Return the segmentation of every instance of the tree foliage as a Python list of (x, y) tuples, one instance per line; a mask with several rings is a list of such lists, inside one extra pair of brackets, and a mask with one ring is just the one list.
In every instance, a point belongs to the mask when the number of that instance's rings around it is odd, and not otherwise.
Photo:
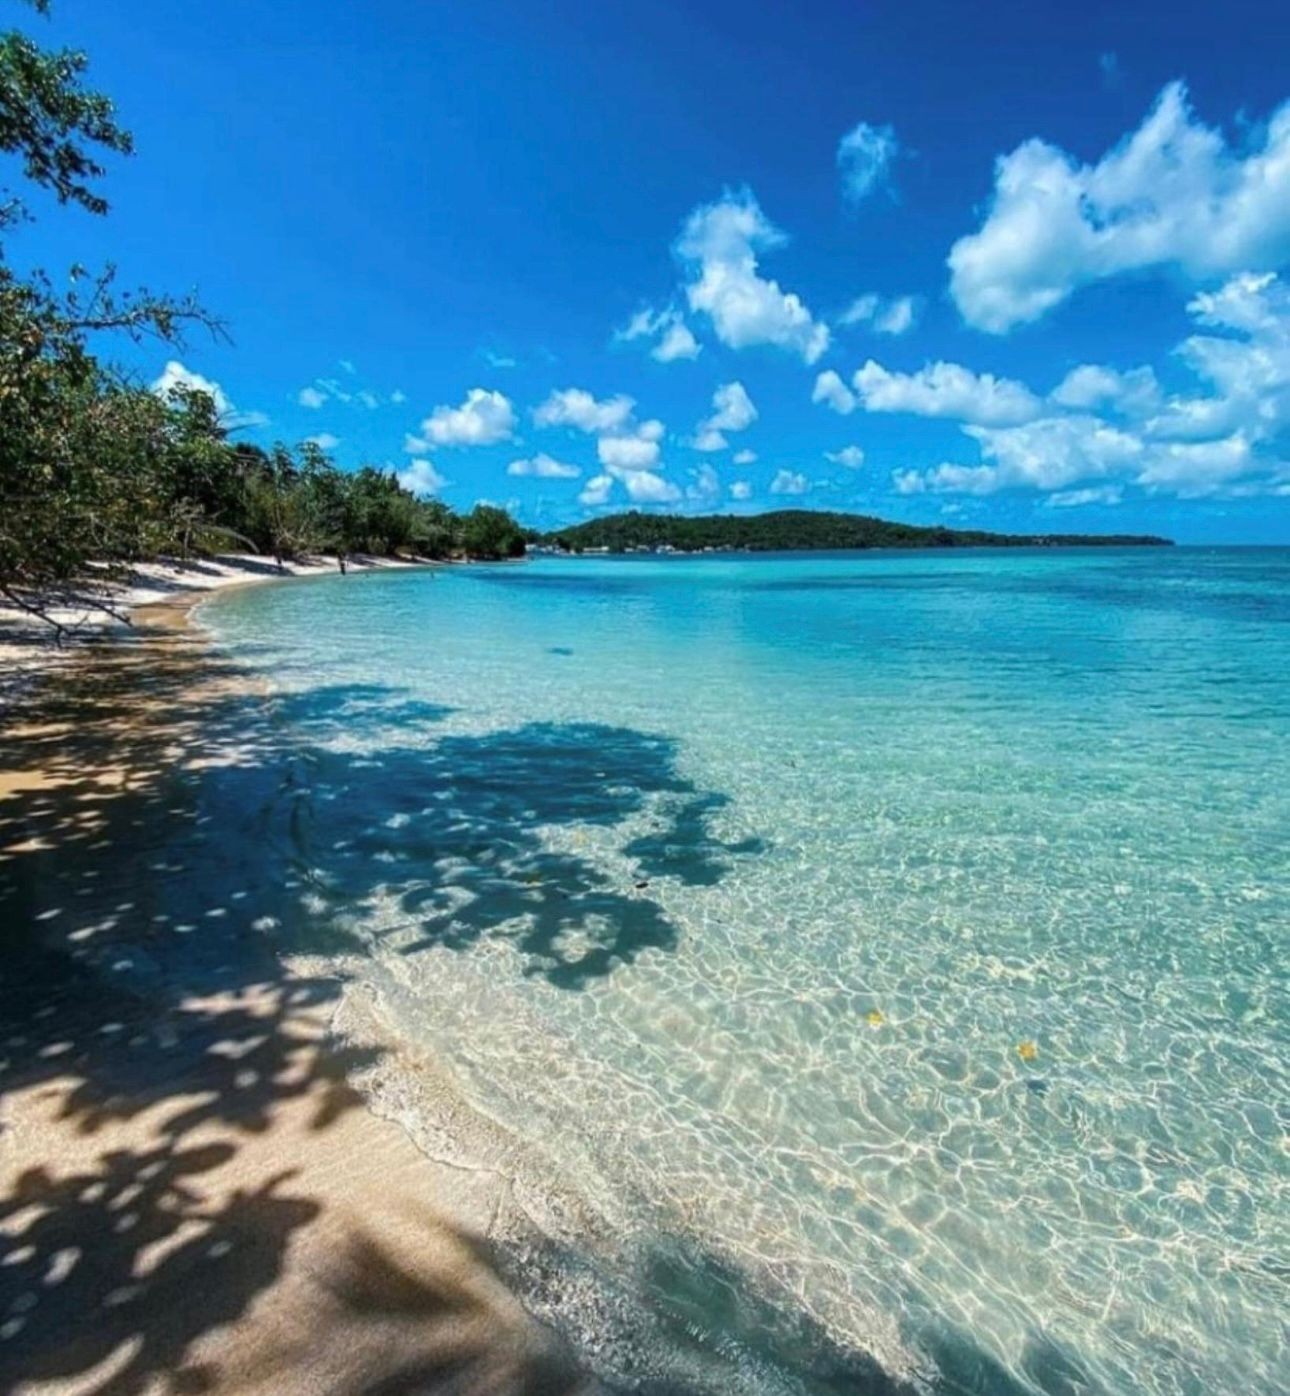
[(812, 510), (783, 510), (751, 515), (684, 516), (628, 512), (611, 515), (545, 535), (541, 541), (569, 550), (604, 549), (614, 552), (668, 548), (684, 551), (720, 550), (761, 551), (838, 550), (880, 548), (911, 548), (1137, 544), (1160, 544), (1168, 540), (1146, 536), (1013, 535), (896, 523), (869, 516)]
[[(94, 214), (106, 212), (107, 202), (90, 185), (104, 173), (95, 149), (129, 155), (133, 148), (131, 136), (115, 122), (113, 105), (107, 97), (81, 85), (88, 63), (85, 54), (69, 50), (47, 52), (17, 30), (0, 34), (0, 150), (20, 156), (27, 179), (52, 191), (61, 202), (76, 202)], [(44, 14), (47, 0), (35, 0), (33, 8)]]
[[(146, 558), (249, 545), (283, 561), (308, 552), (355, 553), (504, 557), (523, 550), (522, 533), (504, 511), (482, 506), (464, 521), (440, 502), (418, 500), (390, 472), (367, 466), (353, 473), (340, 472), (316, 446), (262, 448), (229, 441), (210, 395), (179, 387), (163, 399), (106, 362), (92, 349), (106, 333), (178, 343), (194, 324), (219, 335), (223, 328), (192, 298), (116, 290), (111, 267), (94, 277), (74, 266), (62, 291), (42, 272), (20, 278), (9, 266), (0, 240), (0, 594), (43, 615), (69, 586), (84, 601), (119, 569)], [(108, 208), (98, 188), (105, 153), (130, 154), (133, 145), (107, 97), (85, 86), (86, 57), (75, 51), (46, 52), (28, 37), (13, 30), (0, 35), (0, 152), (17, 158), (28, 180), (94, 215)], [(15, 198), (0, 207), (0, 235), (7, 234), (26, 212)]]

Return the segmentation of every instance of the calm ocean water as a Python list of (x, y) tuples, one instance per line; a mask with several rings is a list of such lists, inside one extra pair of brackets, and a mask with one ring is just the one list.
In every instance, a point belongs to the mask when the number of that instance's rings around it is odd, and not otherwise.
[(1175, 549), (539, 560), (525, 565), (359, 576), (229, 592), (203, 607), (204, 622), (272, 681), (307, 819), (295, 822), (312, 914), (339, 929), (402, 1033), (439, 1051), (477, 1106), (533, 1142), (598, 1219), (599, 1298), (582, 1278), (545, 1284), (556, 1318), (584, 1336), (632, 1329), (613, 1304), (648, 1315), (648, 1343), (604, 1357), (611, 1376), (661, 1391), (1258, 1394), (1288, 1389), (1290, 1106), (1286, 967), (1290, 924), (1290, 550)]

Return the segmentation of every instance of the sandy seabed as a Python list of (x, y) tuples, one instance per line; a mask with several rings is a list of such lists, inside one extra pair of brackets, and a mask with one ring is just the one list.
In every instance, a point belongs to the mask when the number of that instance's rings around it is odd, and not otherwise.
[[(348, 1030), (342, 1047), (331, 1030), (340, 996), (335, 980), (285, 968), (264, 937), (249, 933), (213, 872), (187, 888), (187, 904), (210, 902), (190, 927), (166, 926), (157, 887), (187, 870), (166, 865), (158, 830), (166, 823), (201, 825), (201, 771), (242, 758), (238, 716), (251, 698), (245, 677), (211, 652), (187, 615), (209, 589), (278, 575), (259, 560), (223, 559), (195, 567), (160, 568), (118, 597), (134, 622), (124, 635), (94, 634), (60, 650), (0, 616), (0, 668), (11, 681), (0, 717), (0, 1249), (0, 1389), (26, 1393), (583, 1392), (592, 1388), (563, 1343), (524, 1309), (500, 1275), (495, 1228), (508, 1199), (505, 1172), (427, 1159), (396, 1122), (373, 1115), (355, 1085), (388, 1048)], [(161, 952), (159, 935), (192, 929), (183, 953)]]

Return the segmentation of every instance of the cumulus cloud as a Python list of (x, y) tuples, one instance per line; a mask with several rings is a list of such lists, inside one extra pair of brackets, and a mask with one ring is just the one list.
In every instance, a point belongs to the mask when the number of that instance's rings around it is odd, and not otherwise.
[(865, 458), (863, 449), (852, 443), (835, 452), (826, 452), (825, 455), (828, 460), (849, 469), (857, 469), (862, 466)]
[(876, 126), (861, 121), (841, 139), (837, 152), (837, 163), (841, 174), (843, 194), (849, 203), (860, 203), (886, 181), (899, 148), (894, 130), (890, 125)]
[(1198, 294), (1187, 306), (1192, 317), (1204, 328), (1227, 333), (1191, 335), (1177, 349), (1178, 356), (1208, 389), (1203, 395), (1170, 398), (1147, 423), (1147, 430), (1155, 437), (1178, 440), (1202, 440), (1240, 432), (1252, 441), (1265, 443), (1290, 427), (1290, 287), (1271, 274), (1236, 276), (1218, 290)]
[(607, 474), (601, 474), (590, 479), (578, 495), (578, 501), (582, 504), (588, 506), (600, 506), (606, 503), (612, 490), (614, 482), (613, 477)]
[(907, 332), (914, 326), (917, 317), (918, 303), (913, 296), (901, 296), (885, 300), (874, 293), (868, 293), (855, 299), (840, 316), (838, 323), (844, 326), (867, 324), (877, 333), (898, 336)]
[(655, 466), (659, 460), (660, 448), (659, 442), (663, 432), (662, 423), (652, 420), (642, 424), (634, 432), (602, 436), (597, 443), (598, 458), (604, 467), (625, 472), (647, 470)]
[(1273, 274), (1241, 273), (1218, 288), (1197, 293), (1187, 308), (1200, 331), (1184, 340), (1175, 353), (1202, 386), (1198, 393), (1166, 397), (1149, 367), (1124, 372), (1101, 365), (1078, 365), (1054, 390), (1042, 415), (1011, 425), (968, 424), (963, 428), (979, 447), (980, 464), (947, 462), (927, 471), (900, 471), (893, 477), (897, 490), (990, 494), (1002, 489), (1023, 488), (1049, 492), (1057, 506), (1088, 502), (1114, 503), (1127, 485), (1182, 498), (1278, 492), (1286, 480), (1285, 439), (1290, 426), (1290, 289)]
[(745, 448), (738, 451), (732, 456), (732, 463), (737, 466), (746, 466), (755, 463), (758, 458), (756, 452), (750, 449)]
[(1140, 414), (1155, 407), (1160, 399), (1160, 388), (1152, 369), (1144, 367), (1122, 372), (1104, 365), (1084, 364), (1072, 369), (1050, 395), (1050, 401), (1060, 406), (1080, 410), (1106, 409), (1132, 414)]
[(200, 392), (210, 397), (221, 424), (228, 429), (266, 425), (269, 419), (266, 414), (256, 411), (241, 411), (234, 406), (219, 384), (187, 368), (181, 361), (171, 359), (166, 363), (161, 374), (151, 384), (152, 392), (165, 401), (171, 401), (174, 395), (189, 392)]
[(758, 273), (758, 254), (782, 248), (787, 239), (765, 216), (748, 189), (726, 193), (718, 202), (696, 208), (687, 219), (675, 248), (688, 273), (686, 293), (691, 311), (709, 316), (718, 339), (732, 349), (771, 344), (797, 354), (808, 364), (816, 361), (830, 344), (828, 326), (815, 320), (801, 299)]
[(742, 383), (736, 381), (718, 386), (712, 398), (713, 413), (698, 424), (693, 444), (695, 448), (702, 451), (724, 450), (729, 445), (725, 433), (745, 430), (758, 416), (757, 410)]
[(979, 375), (956, 363), (935, 362), (912, 374), (890, 371), (870, 359), (854, 375), (853, 384), (858, 402), (868, 412), (901, 412), (927, 417), (952, 419), (975, 424), (996, 426), (1023, 422), (1039, 415), (1039, 401), (1024, 384), (986, 374)]
[(582, 473), (579, 467), (559, 461), (544, 453), (540, 453), (533, 457), (514, 460), (507, 465), (507, 474), (511, 476), (556, 479), (570, 479), (579, 477)]
[(1199, 442), (1171, 442), (1152, 445), (1146, 454), (1135, 482), (1150, 491), (1168, 493), (1183, 498), (1196, 498), (1211, 495), (1250, 473), (1254, 462), (1250, 442), (1239, 432), (1225, 439)]
[(327, 399), (327, 395), (315, 386), (307, 386), (300, 390), (297, 401), (299, 405), (312, 409), (322, 408)]
[(631, 500), (637, 503), (669, 503), (681, 499), (681, 492), (676, 485), (656, 473), (647, 470), (633, 469), (622, 473), (619, 477), (624, 485)]
[(512, 403), (505, 395), (495, 390), (471, 388), (461, 406), (439, 405), (421, 424), (422, 438), (432, 444), (442, 446), (481, 446), (512, 439), (515, 425), (515, 415)]
[(232, 410), (231, 404), (219, 384), (187, 368), (179, 360), (169, 360), (161, 373), (151, 386), (154, 394), (168, 401), (173, 395), (189, 392), (200, 392), (210, 397), (218, 414), (223, 417)]
[(1272, 271), (1290, 259), (1290, 102), (1279, 108), (1245, 148), (1230, 147), (1222, 133), (1199, 123), (1193, 115), (1183, 83), (1167, 85), (1141, 125), (1095, 164), (1084, 164), (1042, 139), (1031, 139), (997, 161), (990, 208), (980, 230), (955, 242), (949, 257), (951, 294), (968, 323), (995, 334), (1037, 319), (1082, 286), (1124, 273), (1168, 267), (1197, 282), (1234, 273)]
[(716, 471), (712, 465), (705, 463), (691, 473), (691, 483), (686, 487), (685, 494), (686, 499), (694, 503), (703, 504), (712, 504), (720, 496), (720, 481)]
[(591, 392), (578, 388), (570, 388), (553, 392), (533, 413), (535, 424), (539, 427), (568, 426), (592, 435), (621, 429), (630, 421), (635, 404), (633, 399), (622, 394), (598, 400)]
[(434, 494), (448, 482), (439, 473), (429, 459), (421, 458), (410, 461), (406, 468), (396, 473), (400, 485), (419, 497)]
[(340, 438), (329, 432), (324, 431), (306, 438), (307, 443), (312, 444), (325, 452), (333, 449), (340, 444)]
[(845, 415), (855, 410), (857, 404), (855, 396), (846, 385), (838, 373), (833, 370), (826, 370), (818, 375), (812, 393), (812, 402), (825, 404), (841, 414)]
[(810, 488), (810, 483), (805, 474), (792, 471), (786, 468), (780, 468), (770, 483), (770, 492), (774, 494), (797, 495), (805, 494)]
[(665, 363), (680, 360), (693, 360), (701, 351), (701, 347), (680, 312), (674, 306), (658, 311), (645, 307), (638, 311), (623, 329), (616, 332), (615, 338), (622, 341), (632, 341), (645, 338), (654, 340), (649, 354), (657, 361)]
[[(665, 428), (656, 418), (637, 423), (633, 420), (634, 400), (622, 395), (600, 401), (585, 390), (573, 388), (552, 393), (534, 412), (534, 421), (540, 427), (565, 426), (597, 435), (597, 456), (603, 472), (585, 486), (583, 503), (603, 503), (616, 479), (622, 482), (633, 500), (640, 502), (662, 502), (680, 497), (680, 490), (657, 474)], [(636, 483), (636, 475), (647, 475), (651, 478)]]
[(731, 482), (729, 492), (732, 499), (739, 501), (745, 501), (751, 498), (753, 492), (751, 483), (745, 480)]

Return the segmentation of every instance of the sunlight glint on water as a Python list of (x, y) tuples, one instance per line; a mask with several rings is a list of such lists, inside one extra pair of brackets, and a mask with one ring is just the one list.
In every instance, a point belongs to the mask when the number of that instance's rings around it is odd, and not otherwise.
[[(441, 1049), (478, 1103), (540, 1145), (629, 1243), (672, 1235), (782, 1304), (805, 1308), (823, 1333), (956, 1391), (1271, 1392), (1283, 1378), (1288, 1291), (1285, 942), (1290, 921), (1290, 552), (1176, 550), (539, 561), (526, 566), (360, 577), (233, 592), (202, 609), (214, 632), (294, 694), (319, 785), (309, 857), (372, 955), (366, 971), (404, 1032)], [(744, 1390), (814, 1390), (783, 1353), (779, 1372), (743, 1370)]]

